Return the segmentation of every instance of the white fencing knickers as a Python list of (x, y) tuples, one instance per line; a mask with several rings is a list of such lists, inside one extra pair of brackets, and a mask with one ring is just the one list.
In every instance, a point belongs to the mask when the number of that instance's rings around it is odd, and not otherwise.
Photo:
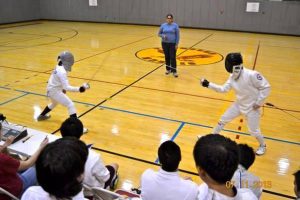
[[(251, 135), (255, 137), (259, 141), (260, 145), (264, 145), (264, 140), (260, 130), (260, 119), (261, 111), (260, 109), (256, 109), (256, 110), (253, 109), (250, 111), (245, 115), (247, 122), (248, 129)], [(222, 116), (218, 124), (214, 129), (212, 133), (219, 134), (226, 124), (242, 114), (239, 109), (239, 107), (237, 103), (233, 103), (226, 111)]]
[(74, 104), (70, 98), (65, 94), (61, 91), (53, 90), (47, 92), (47, 96), (50, 98), (51, 102), (52, 103), (48, 104), (49, 109), (53, 110), (56, 106), (58, 103), (68, 108), (69, 115), (76, 114), (76, 109)]

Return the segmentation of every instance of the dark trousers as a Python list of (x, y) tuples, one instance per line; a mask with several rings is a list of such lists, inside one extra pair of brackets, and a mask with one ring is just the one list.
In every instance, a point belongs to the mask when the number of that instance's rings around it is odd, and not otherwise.
[(166, 43), (162, 42), (162, 46), (164, 53), (165, 57), (166, 69), (167, 71), (176, 72), (177, 72), (176, 67), (177, 66), (176, 63), (176, 52), (175, 45), (177, 44), (173, 43)]

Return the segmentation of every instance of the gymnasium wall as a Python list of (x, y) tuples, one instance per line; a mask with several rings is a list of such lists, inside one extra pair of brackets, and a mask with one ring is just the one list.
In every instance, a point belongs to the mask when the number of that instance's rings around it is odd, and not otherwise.
[(173, 13), (176, 21), (181, 26), (188, 27), (218, 29), (233, 30), (274, 33), (300, 35), (300, 1), (286, 1), (282, 2), (263, 0), (248, 0), (252, 2), (260, 2), (260, 13), (245, 13), (247, 0), (98, 0), (98, 7), (89, 7), (89, 0), (41, 0), (41, 18), (46, 19), (89, 21), (121, 23), (148, 24), (158, 25), (163, 22), (166, 14), (170, 12)]
[[(247, 0), (98, 0), (98, 6), (89, 6), (89, 0), (0, 0), (0, 23), (4, 23), (37, 19), (82, 21), (103, 22), (118, 23), (160, 25), (164, 21), (165, 15), (170, 12), (174, 14), (175, 20), (181, 27), (189, 27), (228, 30), (246, 31), (283, 34), (300, 35), (300, 1), (284, 1), (252, 0), (250, 2), (260, 2), (260, 8), (258, 13), (245, 12)], [(6, 10), (4, 6), (10, 8)]]
[(40, 19), (40, 0), (0, 0), (0, 24), (7, 23), (17, 22), (35, 20)]

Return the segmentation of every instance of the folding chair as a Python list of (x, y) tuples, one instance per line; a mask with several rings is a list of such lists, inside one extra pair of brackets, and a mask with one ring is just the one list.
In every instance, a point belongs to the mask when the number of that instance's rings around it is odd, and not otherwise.
[(137, 194), (123, 189), (118, 189), (114, 192), (120, 195), (125, 196), (131, 198), (135, 198), (133, 197), (137, 198), (140, 198), (140, 195)]
[(94, 195), (94, 199), (99, 200), (123, 200), (126, 198), (124, 198), (120, 195), (114, 192), (112, 192), (108, 190), (98, 187), (92, 187), (92, 191)]
[(4, 194), (8, 196), (12, 199), (15, 200), (19, 200), (19, 198), (18, 198), (6, 190), (1, 187), (0, 188), (0, 193)]

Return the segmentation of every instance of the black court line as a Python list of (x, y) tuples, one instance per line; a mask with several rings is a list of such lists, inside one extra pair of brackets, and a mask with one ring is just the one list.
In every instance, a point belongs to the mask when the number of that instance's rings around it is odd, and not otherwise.
[[(86, 111), (77, 117), (79, 118), (85, 115), (98, 107), (107, 101), (107, 100), (112, 98), (119, 94), (133, 85), (149, 75), (160, 68), (160, 67), (164, 66), (164, 63), (154, 69), (144, 75), (123, 88), (117, 92), (113, 94), (108, 98), (102, 101), (96, 105)], [(188, 48), (184, 51), (177, 55), (177, 57), (182, 54), (186, 51), (192, 48), (200, 43), (213, 35), (214, 34), (211, 34), (206, 37), (193, 45), (189, 48)], [(54, 134), (60, 130), (58, 129), (52, 133), (50, 134)]]
[[(154, 36), (148, 36), (148, 37), (140, 39), (141, 40), (134, 41), (130, 43), (125, 44), (111, 49), (109, 49), (105, 51), (91, 55), (81, 59), (75, 61), (75, 63), (77, 63), (83, 60), (85, 60), (89, 58), (90, 58), (106, 53), (116, 49), (121, 48), (125, 46), (126, 46), (142, 41), (150, 38)], [(50, 70), (45, 71), (42, 73), (48, 73), (46, 72), (52, 71), (52, 69)], [(84, 79), (87, 80), (91, 80), (89, 79)], [(68, 77), (70, 77), (69, 75)]]
[[(38, 36), (40, 37), (33, 37), (25, 39), (12, 41), (1, 44), (0, 45), (0, 46), (9, 48), (14, 47), (24, 48), (24, 46), (13, 46), (9, 44), (12, 44), (17, 43), (30, 41), (31, 40), (35, 40), (47, 37), (50, 37), (58, 39), (57, 41), (56, 39), (56, 43), (58, 41), (62, 41), (63, 39), (63, 38), (55, 36), (53, 36), (47, 35), (49, 36), (43, 35)], [(9, 51), (7, 50), (3, 49), (5, 50), (1, 50), (4, 51)], [(28, 47), (30, 46), (25, 46)], [(39, 45), (41, 45), (40, 43)], [(9, 50), (11, 50), (10, 48)]]
[(259, 41), (256, 53), (254, 63), (252, 70), (255, 70), (257, 59), (260, 47), (260, 41)]
[[(212, 128), (214, 127), (202, 124), (195, 123), (187, 121), (178, 120), (170, 118), (159, 116), (141, 113), (115, 108), (103, 106), (99, 106), (99, 109), (106, 109), (135, 115), (140, 116), (153, 118), (167, 121), (171, 122), (175, 122), (189, 125), (202, 127), (207, 128)], [(0, 88), (2, 88), (6, 90), (11, 90), (29, 94), (45, 97), (46, 97), (46, 95), (23, 90), (15, 89), (14, 89), (7, 87), (0, 86)], [(266, 139), (275, 141), (280, 142), (298, 145), (300, 145), (300, 143), (289, 141), (284, 139), (280, 139), (271, 137), (265, 137)], [(237, 131), (232, 130), (228, 129), (224, 129), (224, 131), (235, 134), (239, 134), (247, 136), (250, 136), (250, 134), (248, 133)], [(77, 103), (92, 107), (94, 106), (94, 104), (77, 101), (74, 100), (74, 103)], [(178, 131), (177, 135), (179, 133)], [(176, 136), (176, 134), (173, 135)]]
[[(59, 42), (68, 40), (73, 38), (77, 36), (78, 35), (78, 31), (74, 29), (69, 28), (66, 30), (71, 30), (69, 31), (74, 32), (76, 33), (71, 36), (66, 38), (56, 37), (58, 38), (59, 38), (59, 39), (53, 42), (43, 43), (35, 45), (27, 46), (23, 46), (23, 47), (21, 46), (17, 48), (15, 48), (0, 50), (0, 51), (4, 52), (5, 51), (9, 51), (23, 49), (35, 47), (47, 45), (52, 44), (58, 43)], [(53, 37), (55, 37), (54, 35)], [(49, 69), (48, 71), (50, 71)]]
[[(203, 98), (221, 101), (226, 102), (234, 102), (234, 101), (218, 98), (210, 97), (199, 95), (192, 94), (180, 92), (171, 91), (169, 90), (165, 90), (153, 88), (144, 87), (140, 86), (131, 86), (134, 88), (138, 88), (143, 89), (156, 91), (165, 92), (173, 94), (178, 94), (188, 96)], [(126, 86), (126, 84), (118, 83), (114, 82), (106, 81), (91, 79), (84, 78), (73, 76), (68, 76), (69, 78), (73, 78), (77, 79), (90, 81), (104, 83), (118, 85)], [(297, 113), (300, 113), (300, 110), (286, 109), (276, 106), (277, 108), (263, 105), (263, 107), (271, 109), (280, 110)], [(34, 72), (46, 74), (49, 74), (49, 72), (43, 72), (32, 70), (18, 68), (5, 66), (0, 66), (0, 67), (23, 71)], [(10, 83), (11, 87), (15, 86), (13, 84), (13, 83)], [(32, 75), (35, 76), (37, 75)]]
[(35, 22), (37, 23), (23, 24), (17, 25), (13, 25), (6, 27), (0, 27), (0, 29), (6, 29), (20, 27), (25, 26), (29, 26), (33, 25), (42, 24), (42, 22)]
[[(129, 159), (136, 161), (145, 163), (157, 166), (160, 166), (160, 164), (142, 159), (126, 155), (118, 153), (103, 149), (95, 147), (92, 146), (92, 149), (102, 152), (121, 157)], [(263, 192), (278, 196), (290, 199), (295, 199), (295, 197), (288, 195), (272, 191), (263, 189)], [(193, 172), (186, 170), (179, 169), (180, 172), (183, 172), (187, 174), (193, 175), (198, 177), (199, 176), (198, 173)]]
[[(7, 32), (2, 32), (2, 33), (18, 35), (24, 35), (37, 36), (39, 37), (32, 37), (24, 39), (15, 40), (6, 42), (7, 43), (3, 43), (1, 44), (0, 42), (0, 46), (3, 46), (11, 44), (20, 42), (24, 42), (32, 40), (44, 38), (44, 37), (57, 38), (58, 38), (60, 42), (61, 40), (62, 42), (63, 38), (58, 36), (52, 35), (50, 34), (57, 34), (61, 33), (70, 32), (68, 29), (68, 31), (54, 32), (56, 33), (46, 34), (37, 34), (23, 33)], [(7, 46), (10, 47), (15, 47), (13, 46)]]
[[(122, 154), (106, 150), (95, 147), (92, 147), (93, 149), (104, 152), (110, 154), (116, 155), (122, 157), (127, 158), (141, 162), (142, 162), (158, 166), (160, 165), (154, 162), (153, 162), (138, 158)], [(287, 198), (293, 199), (294, 197), (284, 194), (271, 191), (263, 189), (263, 192), (269, 193), (270, 194), (279, 196)], [(198, 174), (197, 173), (185, 170), (179, 169), (179, 171), (189, 174), (198, 176)], [(18, 97), (16, 98), (18, 98), (22, 97), (31, 93), (26, 93)], [(9, 102), (13, 100), (11, 100), (7, 101)], [(22, 92), (24, 92), (23, 90)], [(43, 94), (42, 96), (44, 96)], [(14, 100), (16, 99), (12, 99)]]

